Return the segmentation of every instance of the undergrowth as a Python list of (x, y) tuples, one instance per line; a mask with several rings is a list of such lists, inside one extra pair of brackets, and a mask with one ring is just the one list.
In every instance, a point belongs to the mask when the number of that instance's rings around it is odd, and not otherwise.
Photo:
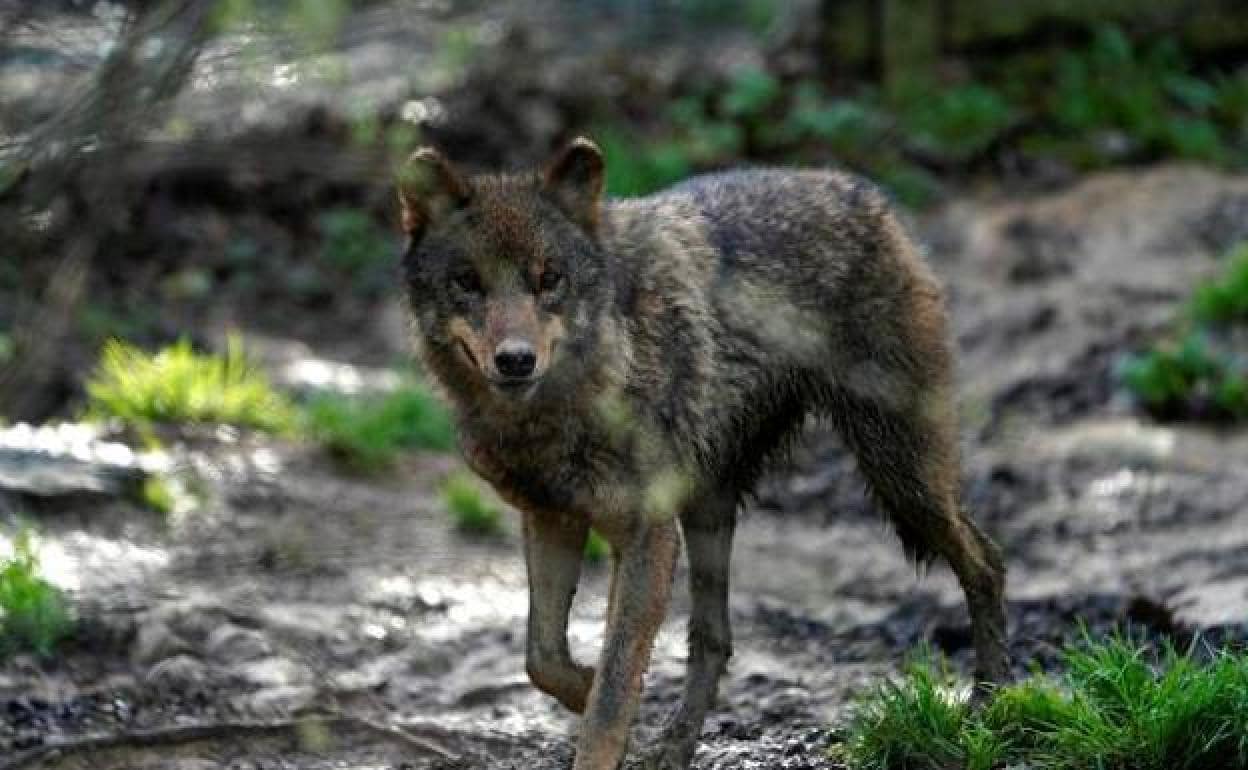
[(154, 353), (148, 352), (119, 340), (106, 343), (99, 363), (86, 382), (89, 416), (99, 419), (116, 418), (124, 423), (141, 427), (156, 423), (222, 423), (277, 433), (288, 432), (294, 425), (294, 410), (289, 401), (273, 387), (261, 370), (250, 362), (238, 337), (231, 337), (223, 354), (198, 353), (185, 339)]
[(325, 446), (337, 458), (350, 468), (365, 472), (375, 472), (388, 468), (400, 452), (407, 449), (426, 449), (445, 451), (454, 448), (454, 433), (450, 417), (440, 402), (426, 389), (414, 383), (409, 383), (390, 393), (367, 396), (324, 395), (313, 398), (304, 409), (303, 422), (305, 431), (309, 437)]
[(488, 498), (475, 478), (465, 473), (456, 473), (448, 477), (443, 484), (441, 490), (442, 499), (451, 516), (456, 529), (466, 534), (487, 536), (499, 534), (502, 530), (502, 508)]
[(13, 553), (0, 563), (0, 660), (11, 655), (28, 652), (44, 657), (51, 655), (56, 645), (72, 631), (73, 620), (62, 592), (39, 575), (39, 562), (29, 529), (21, 529), (13, 540)]
[(1148, 349), (1127, 357), (1120, 370), (1121, 381), (1149, 412), (1160, 418), (1248, 419), (1248, 361), (1242, 353), (1243, 336), (1248, 330), (1248, 243), (1231, 251), (1226, 258), (1228, 264), (1222, 276), (1199, 285), (1192, 294), (1184, 320), (1172, 338), (1160, 341)]
[(887, 83), (836, 91), (813, 78), (783, 78), (760, 67), (745, 67), (717, 81), (696, 83), (674, 98), (644, 131), (616, 122), (597, 131), (607, 158), (609, 192), (625, 196), (646, 194), (670, 185), (697, 170), (727, 166), (743, 158), (788, 164), (837, 164), (867, 174), (908, 205), (923, 206), (938, 199), (944, 179), (992, 168), (994, 159), (1052, 160), (1082, 170), (1172, 157), (1233, 166), (1248, 162), (1248, 80), (1241, 76), (1197, 72), (1173, 40), (1134, 41), (1119, 27), (1099, 28), (1086, 46), (1047, 56), (1004, 57), (990, 68), (970, 69), (957, 78), (938, 78), (931, 68), (906, 67)]
[(854, 770), (989, 770), (1008, 766), (1060, 770), (1241, 770), (1248, 768), (1248, 655), (1222, 651), (1206, 662), (1168, 646), (1158, 654), (1117, 636), (1073, 646), (1063, 652), (1060, 676), (1040, 676), (996, 690), (984, 708), (974, 711), (957, 692), (955, 680), (944, 665), (925, 656), (911, 662), (900, 679), (882, 684), (859, 700), (851, 714), (847, 739), (837, 750)]

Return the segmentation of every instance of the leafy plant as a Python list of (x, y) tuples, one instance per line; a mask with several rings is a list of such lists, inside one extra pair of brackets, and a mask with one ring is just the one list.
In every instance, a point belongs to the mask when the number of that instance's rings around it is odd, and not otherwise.
[(606, 560), (610, 554), (610, 546), (604, 538), (599, 534), (595, 530), (591, 529), (585, 545), (584, 554), (585, 560), (592, 564), (599, 564)]
[(897, 107), (904, 130), (912, 142), (934, 153), (950, 156), (957, 160), (966, 160), (987, 149), (1014, 121), (1014, 110), (999, 91), (982, 83), (970, 83), (942, 89), (920, 80), (903, 89)]
[(394, 249), (392, 241), (367, 212), (352, 208), (337, 208), (322, 213), (317, 220), (318, 228), (321, 239), (320, 261), (345, 274), (359, 289), (375, 289), (384, 286), (387, 270), (394, 257)]
[(475, 535), (496, 535), (502, 531), (502, 509), (488, 499), (475, 479), (467, 473), (456, 473), (447, 478), (441, 489), (442, 498), (455, 523), (455, 527), (462, 532)]
[(607, 171), (606, 186), (611, 195), (628, 197), (648, 194), (663, 188), (688, 176), (693, 169), (689, 150), (674, 140), (653, 141), (647, 142), (619, 129), (608, 129), (599, 133), (599, 143), (603, 152)]
[(374, 472), (390, 466), (399, 452), (406, 449), (427, 449), (446, 452), (454, 447), (454, 431), (450, 417), (440, 402), (424, 387), (409, 383), (390, 393), (363, 397), (349, 397), (338, 395), (324, 395), (313, 398), (304, 409), (304, 426), (308, 435), (325, 446), (332, 454), (351, 467), (364, 472)]
[(987, 770), (1009, 765), (1064, 770), (1095, 768), (1154, 770), (1209, 768), (1244, 770), (1248, 764), (1248, 656), (1222, 651), (1206, 664), (1168, 647), (1157, 655), (1119, 636), (1067, 648), (1060, 659), (1064, 674), (1057, 679), (1042, 676), (997, 690), (982, 711), (969, 710), (947, 668), (924, 657), (910, 664), (900, 680), (887, 682), (860, 699), (852, 714), (842, 752), (852, 768), (863, 770), (943, 770), (954, 767)]
[(1190, 302), (1191, 315), (1198, 321), (1210, 324), (1228, 324), (1238, 322), (1248, 322), (1248, 243), (1233, 250), (1226, 256), (1230, 264), (1222, 277), (1202, 284), (1196, 288)]
[(39, 576), (39, 564), (29, 529), (21, 529), (13, 540), (13, 554), (0, 564), (0, 658), (26, 651), (45, 657), (50, 656), (56, 645), (72, 631), (73, 621), (64, 596), (60, 590)]
[(1248, 322), (1248, 247), (1247, 243), (1228, 253), (1229, 266), (1222, 277), (1198, 285), (1189, 301), (1187, 315), (1198, 325), (1177, 342), (1161, 342), (1150, 349), (1126, 358), (1120, 370), (1121, 380), (1148, 410), (1161, 417), (1202, 415), (1248, 419), (1248, 362), (1233, 353), (1234, 332), (1230, 328)]
[(266, 376), (248, 360), (240, 337), (231, 336), (222, 355), (196, 353), (186, 339), (155, 353), (150, 353), (116, 339), (106, 342), (99, 364), (87, 380), (88, 415), (98, 419), (115, 418), (139, 427), (154, 423), (224, 423), (276, 433), (287, 432), (293, 425), (294, 412), (290, 402), (271, 386)]

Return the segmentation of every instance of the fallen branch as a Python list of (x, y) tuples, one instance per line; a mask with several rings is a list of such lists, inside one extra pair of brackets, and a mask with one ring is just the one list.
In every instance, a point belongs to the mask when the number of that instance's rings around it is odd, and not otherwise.
[(241, 735), (263, 736), (278, 735), (312, 727), (330, 730), (356, 729), (376, 735), (412, 750), (450, 762), (458, 762), (461, 757), (433, 740), (415, 736), (400, 729), (355, 716), (337, 714), (268, 722), (248, 721), (222, 722), (83, 736), (78, 738), (53, 741), (37, 747), (18, 752), (6, 760), (0, 760), (0, 770), (15, 770), (32, 766), (36, 761), (58, 759), (73, 755), (112, 749), (165, 747), (205, 740), (237, 738)]

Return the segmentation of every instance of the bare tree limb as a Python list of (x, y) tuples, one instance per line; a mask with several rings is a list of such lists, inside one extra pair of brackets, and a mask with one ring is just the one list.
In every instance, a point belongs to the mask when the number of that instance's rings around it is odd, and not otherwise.
[(24, 750), (0, 762), (0, 770), (18, 770), (42, 762), (98, 751), (127, 748), (149, 748), (166, 747), (199, 741), (249, 736), (260, 737), (298, 733), (309, 728), (328, 730), (357, 730), (369, 733), (420, 755), (431, 755), (448, 762), (458, 762), (460, 757), (433, 739), (415, 736), (401, 729), (382, 724), (360, 717), (342, 714), (275, 721), (237, 721), (159, 728), (146, 730), (93, 735), (73, 739), (52, 741), (40, 747)]

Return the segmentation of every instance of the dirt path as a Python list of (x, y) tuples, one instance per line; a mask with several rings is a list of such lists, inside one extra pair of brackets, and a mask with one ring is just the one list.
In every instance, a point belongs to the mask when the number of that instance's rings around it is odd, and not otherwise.
[[(526, 593), (515, 524), (497, 541), (473, 541), (454, 532), (432, 489), (457, 460), (416, 454), (382, 478), (351, 478), (310, 448), (229, 436), (188, 441), (183, 460), (201, 482), (202, 504), (167, 521), (113, 498), (16, 500), (45, 532), (49, 568), (80, 602), (85, 637), (65, 659), (48, 664), (21, 657), (0, 667), (0, 757), (68, 737), (212, 722), (269, 722), (310, 714), (348, 713), (376, 723), (311, 722), (297, 727), (239, 730), (169, 746), (99, 750), (46, 763), (47, 767), (211, 768), (452, 767), (456, 764), (374, 726), (391, 723), (462, 758), (461, 767), (566, 768), (575, 721), (525, 680), (522, 649)], [(962, 358), (968, 505), (1008, 552), (1015, 663), (1046, 662), (1081, 620), (1098, 629), (1129, 619), (1158, 633), (1191, 627), (1248, 640), (1248, 435), (1190, 426), (1162, 427), (1133, 416), (1111, 380), (1116, 357), (1171, 318), (1192, 280), (1217, 270), (1216, 253), (1247, 233), (1248, 181), (1180, 168), (1105, 176), (1048, 199), (1005, 204), (959, 203), (919, 224), (952, 294)], [(791, 464), (769, 477), (738, 531), (732, 609), (738, 642), (719, 708), (707, 723), (695, 768), (832, 768), (826, 752), (851, 693), (890, 670), (911, 646), (928, 640), (965, 665), (969, 640), (955, 585), (943, 567), (920, 580), (863, 497), (852, 467), (831, 436), (817, 430)], [(645, 744), (680, 690), (686, 593), (681, 583), (674, 612), (660, 636), (636, 740)], [(575, 653), (590, 660), (600, 639), (605, 575), (597, 567), (578, 596), (571, 631)]]

